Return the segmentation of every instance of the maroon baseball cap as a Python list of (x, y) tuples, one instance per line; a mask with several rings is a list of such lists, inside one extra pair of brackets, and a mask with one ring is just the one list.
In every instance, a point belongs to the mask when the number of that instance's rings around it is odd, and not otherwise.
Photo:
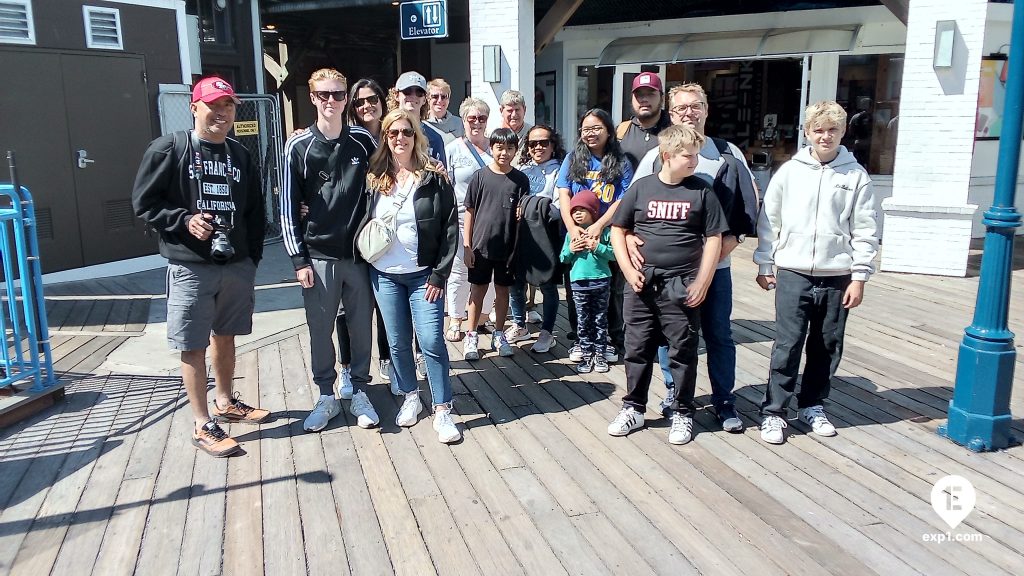
[(224, 80), (218, 77), (209, 77), (201, 80), (195, 84), (192, 94), (192, 103), (202, 101), (206, 103), (211, 103), (222, 97), (230, 97), (237, 104), (242, 103), (236, 95), (234, 90), (230, 84)]
[(570, 213), (577, 208), (586, 209), (596, 221), (600, 216), (600, 201), (594, 192), (588, 189), (584, 189), (572, 196), (570, 204)]
[(631, 91), (635, 91), (640, 88), (653, 88), (660, 92), (664, 92), (662, 83), (660, 77), (656, 74), (649, 72), (643, 72), (634, 78)]

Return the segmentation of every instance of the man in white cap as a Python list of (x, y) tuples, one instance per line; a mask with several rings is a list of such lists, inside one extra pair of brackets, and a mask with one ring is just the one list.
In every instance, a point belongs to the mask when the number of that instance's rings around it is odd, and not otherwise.
[(421, 128), (428, 141), (428, 154), (446, 166), (447, 162), (445, 151), (444, 139), (438, 130), (426, 121), (428, 110), (426, 99), (427, 91), (427, 81), (422, 75), (414, 71), (409, 71), (400, 75), (395, 85), (396, 95), (399, 107), (421, 119)]

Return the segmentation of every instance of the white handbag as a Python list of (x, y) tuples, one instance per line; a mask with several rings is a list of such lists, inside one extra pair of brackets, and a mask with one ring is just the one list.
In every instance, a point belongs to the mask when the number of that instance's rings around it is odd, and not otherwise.
[(417, 187), (415, 182), (401, 193), (396, 194), (392, 209), (382, 216), (373, 218), (367, 222), (357, 235), (356, 240), (356, 246), (361, 256), (369, 263), (373, 263), (384, 255), (394, 243), (396, 235), (396, 221), (397, 215), (409, 194)]

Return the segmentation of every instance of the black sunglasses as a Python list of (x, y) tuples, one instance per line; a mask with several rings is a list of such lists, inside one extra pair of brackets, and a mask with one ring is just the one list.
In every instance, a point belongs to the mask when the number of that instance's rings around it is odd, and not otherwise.
[(347, 90), (340, 90), (338, 91), (314, 91), (313, 94), (322, 102), (327, 102), (332, 96), (336, 102), (340, 102), (345, 100), (347, 96)]
[(420, 88), (416, 87), (411, 87), (401, 90), (401, 93), (406, 96), (410, 96), (415, 95), (419, 97), (422, 97), (426, 95), (426, 91)]
[(353, 106), (357, 108), (362, 106), (364, 103), (368, 102), (372, 105), (376, 105), (380, 102), (380, 98), (375, 94), (369, 96), (361, 98), (355, 98), (352, 102)]
[(537, 140), (531, 140), (527, 141), (527, 148), (544, 147), (548, 147), (550, 144), (550, 139), (539, 139)]
[(389, 129), (387, 132), (388, 137), (393, 139), (398, 137), (400, 134), (406, 136), (404, 137), (412, 138), (415, 134), (414, 130), (410, 128), (403, 128), (401, 129)]

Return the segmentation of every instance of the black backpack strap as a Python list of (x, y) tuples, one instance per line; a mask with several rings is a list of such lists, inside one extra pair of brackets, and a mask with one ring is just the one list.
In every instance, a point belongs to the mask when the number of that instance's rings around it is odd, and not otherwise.
[(712, 142), (715, 144), (716, 148), (720, 154), (734, 156), (732, 150), (729, 146), (727, 141), (721, 138), (711, 137)]

